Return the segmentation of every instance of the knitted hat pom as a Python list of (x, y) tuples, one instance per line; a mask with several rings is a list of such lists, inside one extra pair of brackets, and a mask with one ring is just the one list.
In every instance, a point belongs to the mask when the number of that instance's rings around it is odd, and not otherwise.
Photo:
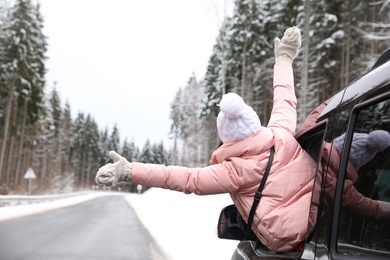
[(221, 101), (219, 105), (221, 110), (227, 118), (234, 119), (236, 119), (242, 116), (242, 115), (245, 110), (245, 103), (242, 98), (238, 95), (234, 93), (227, 93)]
[(386, 131), (382, 130), (377, 130), (369, 133), (369, 139), (368, 146), (370, 150), (378, 152), (378, 151), (382, 151), (388, 147), (390, 146), (390, 133)]

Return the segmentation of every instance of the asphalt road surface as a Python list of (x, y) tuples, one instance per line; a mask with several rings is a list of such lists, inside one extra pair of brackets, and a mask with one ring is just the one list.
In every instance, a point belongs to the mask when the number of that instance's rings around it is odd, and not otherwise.
[(7, 260), (36, 260), (66, 260), (80, 259), (87, 260), (114, 260), (118, 259), (141, 260), (151, 259), (156, 260), (164, 260), (165, 258), (151, 236), (138, 219), (135, 213), (122, 196), (104, 196), (73, 206), (59, 209), (45, 213), (17, 219), (0, 222), (0, 260)]

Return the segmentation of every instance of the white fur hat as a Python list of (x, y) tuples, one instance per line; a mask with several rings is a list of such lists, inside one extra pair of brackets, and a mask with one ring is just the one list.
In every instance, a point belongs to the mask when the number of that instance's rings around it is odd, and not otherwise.
[(260, 120), (257, 114), (252, 107), (248, 106), (240, 96), (234, 93), (228, 93), (222, 97), (222, 99), (219, 105), (221, 110), (217, 118), (217, 126), (220, 139), (224, 143), (232, 142), (242, 140), (248, 137), (257, 133), (261, 129), (261, 125)]

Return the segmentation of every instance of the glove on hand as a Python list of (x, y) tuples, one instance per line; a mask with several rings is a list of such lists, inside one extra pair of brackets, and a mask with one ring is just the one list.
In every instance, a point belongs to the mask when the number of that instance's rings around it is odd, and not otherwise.
[(299, 47), (301, 47), (301, 35), (300, 31), (296, 26), (288, 28), (285, 32), (284, 35), (281, 40), (279, 38), (275, 38), (274, 42), (275, 46), (275, 49), (274, 47), (276, 61), (280, 60), (284, 60), (292, 62), (296, 57), (297, 56)]
[(97, 184), (101, 185), (102, 184), (109, 187), (117, 184), (121, 182), (131, 182), (132, 176), (131, 177), (132, 169), (132, 164), (128, 162), (125, 158), (113, 151), (109, 151), (109, 156), (115, 163), (110, 163), (103, 166), (98, 170), (95, 180)]
[(388, 202), (383, 201), (379, 201), (379, 209), (381, 212), (380, 211), (380, 216), (383, 218), (390, 218), (390, 203)]

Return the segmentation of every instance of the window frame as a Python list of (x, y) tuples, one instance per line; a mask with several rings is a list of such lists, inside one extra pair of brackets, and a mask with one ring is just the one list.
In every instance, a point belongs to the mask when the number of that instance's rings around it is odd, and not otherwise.
[[(338, 253), (337, 249), (338, 245), (339, 221), (341, 214), (341, 206), (344, 184), (350, 149), (345, 149), (345, 147), (351, 147), (352, 137), (354, 130), (356, 126), (357, 119), (361, 110), (368, 107), (379, 103), (383, 101), (390, 100), (390, 93), (385, 93), (372, 98), (357, 104), (352, 108), (350, 116), (349, 116), (344, 145), (343, 144), (340, 160), (340, 166), (337, 175), (338, 177), (336, 186), (335, 197), (334, 201), (332, 222), (330, 239), (329, 244), (329, 254), (331, 259), (388, 259), (388, 255), (383, 257), (379, 256), (368, 256), (346, 255)], [(365, 250), (366, 252), (372, 251), (369, 249)]]
[[(315, 254), (315, 249), (312, 253), (313, 248), (309, 246), (314, 243), (317, 244), (317, 228), (321, 215), (323, 209), (324, 183), (324, 170), (321, 163), (322, 159), (322, 153), (329, 122), (325, 119), (317, 123), (308, 129), (303, 132), (299, 136), (295, 137), (301, 146), (312, 158), (316, 162), (316, 166), (313, 170), (314, 177), (314, 181), (312, 189), (312, 194), (310, 204), (310, 212), (312, 212), (312, 209), (315, 198), (314, 197), (316, 193), (314, 189), (317, 187), (316, 182), (319, 181), (317, 174), (321, 174), (321, 183), (318, 185), (320, 189), (318, 197), (317, 214), (315, 217), (315, 224), (312, 231), (307, 234), (307, 239), (305, 245), (305, 250), (308, 255)], [(318, 142), (318, 138), (320, 138), (319, 147), (317, 153), (314, 158), (310, 151), (308, 151), (307, 143), (313, 144), (314, 142)], [(309, 213), (308, 222), (308, 228), (310, 228), (310, 215)]]

